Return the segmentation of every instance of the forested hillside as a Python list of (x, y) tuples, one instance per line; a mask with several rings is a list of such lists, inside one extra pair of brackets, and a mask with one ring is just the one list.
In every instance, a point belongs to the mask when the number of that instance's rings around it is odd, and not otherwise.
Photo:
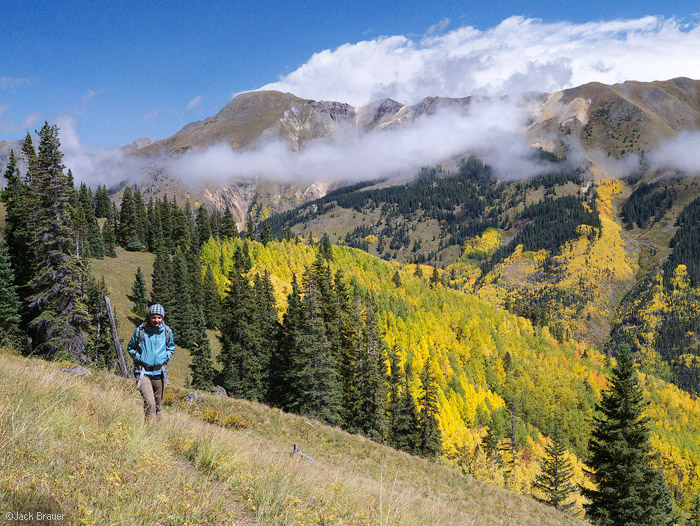
[[(531, 182), (504, 183), (493, 180), (489, 168), (473, 158), (452, 175), (428, 169), (411, 185), (340, 190), (323, 201), (257, 225), (250, 215), (246, 230), (240, 234), (230, 210), (218, 211), (165, 197), (145, 201), (137, 188), (125, 187), (118, 207), (103, 188), (74, 187), (72, 175), (63, 171), (56, 127), (43, 127), (38, 152), (25, 140), (26, 174), (10, 163), (2, 196), (6, 212), (0, 267), (3, 294), (1, 335), (6, 346), (34, 356), (117, 370), (105, 309), (106, 282), (91, 271), (91, 260), (117, 258), (117, 245), (130, 252), (153, 252), (152, 268), (133, 268), (133, 279), (115, 283), (134, 301), (121, 323), (139, 324), (148, 302), (163, 304), (178, 346), (192, 356), (186, 386), (206, 390), (222, 384), (230, 395), (294, 412), (453, 467), (476, 478), (545, 500), (551, 496), (542, 484), (544, 459), (556, 454), (568, 460), (567, 474), (572, 482), (596, 491), (583, 469), (603, 470), (590, 449), (604, 401), (615, 395), (615, 376), (624, 373), (636, 380), (634, 361), (641, 362), (640, 391), (634, 404), (650, 418), (639, 423), (650, 436), (639, 445), (642, 456), (664, 471), (659, 487), (668, 488), (677, 512), (688, 512), (700, 488), (700, 404), (694, 394), (697, 306), (695, 253), (697, 202), (691, 202), (682, 213), (671, 210), (655, 226), (676, 217), (678, 226), (668, 264), (671, 283), (652, 276), (633, 289), (640, 256), (633, 249), (634, 233), (619, 226), (617, 211), (629, 186), (591, 167), (595, 180), (581, 187), (580, 173), (547, 176)], [(337, 214), (356, 214), (374, 222), (363, 240), (376, 250), (382, 240), (414, 261), (387, 261), (360, 249), (331, 243), (332, 239), (352, 243), (353, 234), (312, 236), (314, 223)], [(623, 302), (611, 339), (606, 336), (621, 297), (632, 288), (643, 303)], [(583, 498), (574, 484), (566, 495), (574, 513), (582, 513)], [(419, 232), (417, 252), (400, 239)], [(458, 252), (453, 263), (439, 260), (446, 247)], [(605, 349), (586, 343), (580, 336), (608, 343)], [(424, 225), (436, 226), (436, 240), (429, 240)], [(216, 334), (220, 350), (212, 353), (211, 330)], [(438, 250), (425, 253), (421, 239)], [(622, 365), (613, 370), (619, 352)], [(144, 275), (151, 275), (149, 292)]]

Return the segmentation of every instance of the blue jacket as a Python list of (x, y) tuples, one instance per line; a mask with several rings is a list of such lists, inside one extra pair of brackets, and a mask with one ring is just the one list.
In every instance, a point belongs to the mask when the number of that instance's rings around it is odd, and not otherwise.
[(140, 327), (137, 327), (128, 345), (128, 351), (134, 361), (136, 375), (140, 374), (140, 369), (143, 364), (145, 370), (145, 374), (152, 376), (160, 375), (162, 366), (170, 360), (174, 352), (175, 347), (172, 330), (168, 330), (168, 339), (166, 343), (165, 330), (165, 323), (157, 327), (146, 325), (144, 329), (143, 339), (141, 343), (141, 350), (139, 353), (139, 333)]

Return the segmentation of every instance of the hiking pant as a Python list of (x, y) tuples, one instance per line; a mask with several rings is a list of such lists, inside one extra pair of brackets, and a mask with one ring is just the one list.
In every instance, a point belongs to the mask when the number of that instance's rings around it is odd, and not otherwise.
[(151, 419), (160, 417), (164, 383), (162, 378), (153, 378), (145, 374), (141, 383), (140, 391), (143, 397), (144, 403), (145, 420), (148, 421)]

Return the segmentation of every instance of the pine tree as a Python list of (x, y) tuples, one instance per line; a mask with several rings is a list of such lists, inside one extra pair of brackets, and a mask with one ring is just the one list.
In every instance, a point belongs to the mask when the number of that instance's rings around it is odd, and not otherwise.
[(30, 261), (31, 257), (30, 246), (31, 237), (27, 220), (29, 214), (30, 204), (29, 188), (21, 178), (14, 152), (11, 150), (4, 176), (7, 182), (5, 187), (1, 194), (1, 198), (5, 205), (6, 212), (4, 233), (12, 265), (17, 271), (15, 275), (15, 284), (23, 290), (31, 276), (31, 268)]
[(146, 282), (140, 266), (137, 269), (134, 282), (132, 286), (133, 311), (141, 316), (145, 316), (148, 307)]
[(116, 226), (112, 210), (110, 209), (107, 216), (107, 219), (103, 226), (102, 233), (103, 242), (105, 249), (105, 255), (109, 257), (116, 257)]
[(435, 288), (434, 287), (441, 282), (437, 267), (433, 267), (433, 272), (430, 279), (430, 284), (431, 288)]
[(103, 237), (100, 230), (95, 213), (93, 196), (89, 188), (82, 182), (78, 195), (82, 212), (85, 219), (86, 237), (86, 241), (89, 257), (99, 259), (103, 259), (105, 255), (105, 249)]
[(265, 270), (262, 277), (257, 273), (253, 287), (255, 306), (254, 318), (257, 326), (258, 342), (258, 359), (261, 366), (260, 379), (264, 387), (264, 401), (269, 402), (272, 397), (270, 391), (270, 363), (273, 350), (275, 348), (280, 326), (277, 315), (277, 310), (274, 292), (269, 272)]
[(170, 258), (164, 247), (160, 247), (156, 253), (156, 257), (154, 262), (152, 276), (152, 283), (151, 302), (161, 304), (165, 309), (167, 313), (171, 304), (171, 273), (172, 271)]
[(89, 275), (86, 289), (87, 297), (87, 308), (90, 321), (90, 330), (86, 355), (96, 365), (107, 368), (115, 368), (117, 364), (117, 358), (111, 334), (109, 318), (106, 309), (105, 298), (108, 294), (104, 277), (98, 282), (93, 275)]
[(4, 241), (0, 237), (0, 346), (5, 347), (11, 347), (15, 346), (19, 343), (21, 335), (19, 328), (21, 320), (20, 311), (21, 304), (16, 290), (14, 273), (11, 265), (9, 252)]
[(138, 220), (133, 193), (131, 187), (127, 185), (123, 190), (121, 205), (119, 215), (119, 241), (122, 246), (128, 250), (133, 251), (137, 251), (141, 250), (143, 246), (139, 237), (138, 226)]
[(108, 192), (104, 186), (98, 186), (98, 188), (95, 197), (95, 214), (97, 218), (107, 218), (111, 208), (111, 204)]
[(399, 288), (403, 285), (402, 284), (399, 272), (400, 271), (396, 270), (392, 278), (392, 282), (394, 283), (395, 287)]
[(204, 243), (209, 240), (210, 237), (212, 237), (212, 232), (210, 218), (207, 210), (205, 206), (201, 205), (197, 208), (196, 219), (196, 228), (198, 236), (199, 243)]
[(206, 332), (206, 326), (204, 316), (201, 307), (196, 307), (195, 314), (195, 328), (196, 336), (190, 350), (192, 361), (190, 367), (192, 371), (192, 376), (191, 385), (195, 388), (205, 390), (211, 389), (214, 385), (215, 371), (213, 366), (211, 350), (208, 336)]
[(330, 424), (338, 424), (340, 420), (341, 398), (336, 355), (332, 348), (327, 335), (322, 294), (323, 278), (317, 274), (313, 266), (304, 274), (304, 297), (302, 301), (308, 332), (302, 334), (300, 345), (302, 352), (294, 357), (298, 361), (294, 368), (299, 373), (298, 384), (301, 388), (297, 410), (301, 413)]
[(271, 227), (270, 227), (269, 223), (266, 222), (263, 226), (263, 227), (260, 239), (261, 243), (266, 246), (271, 242), (274, 238)]
[(426, 362), (422, 371), (421, 380), (423, 387), (423, 394), (420, 400), (420, 406), (419, 418), (420, 450), (422, 455), (430, 458), (438, 456), (442, 451), (442, 440), (437, 417), (439, 411), (437, 395), (437, 387), (435, 375), (431, 363), (432, 355)]
[(319, 247), (318, 247), (320, 255), (327, 261), (333, 261), (333, 257), (332, 248), (328, 234), (324, 233), (319, 243)]
[(33, 347), (37, 354), (50, 358), (66, 357), (77, 361), (84, 357), (88, 324), (88, 316), (83, 297), (82, 288), (85, 272), (80, 259), (74, 253), (73, 234), (70, 229), (71, 221), (69, 210), (70, 193), (67, 188), (68, 179), (64, 173), (57, 127), (45, 123), (39, 133), (40, 143), (35, 172), (32, 177), (31, 190), (35, 204), (30, 211), (29, 220), (34, 225), (32, 250), (35, 255), (35, 273), (29, 285), (32, 293), (27, 301), (34, 317), (28, 325), (33, 332)]
[(289, 411), (297, 411), (301, 404), (302, 377), (301, 370), (304, 364), (301, 356), (303, 352), (302, 345), (305, 340), (304, 335), (307, 331), (305, 315), (296, 274), (292, 278), (292, 291), (287, 298), (287, 310), (284, 315), (282, 325), (278, 339), (278, 344), (271, 357), (270, 364), (270, 397), (271, 404)]
[(416, 264), (416, 267), (414, 272), (414, 276), (422, 279), (423, 277), (423, 272), (421, 266), (418, 264)]
[(239, 237), (239, 233), (237, 225), (232, 213), (231, 212), (228, 206), (225, 209), (222, 219), (221, 228), (221, 237), (235, 239)]
[(221, 351), (218, 358), (222, 366), (222, 382), (227, 391), (236, 396), (258, 401), (263, 400), (268, 394), (268, 386), (263, 381), (264, 365), (260, 359), (258, 324), (255, 319), (256, 309), (254, 292), (246, 275), (241, 273), (235, 265), (229, 277), (229, 286), (223, 303), (221, 337)]
[(205, 273), (204, 280), (202, 287), (202, 306), (207, 328), (212, 330), (220, 326), (221, 310), (221, 298), (218, 291), (218, 286), (211, 267), (207, 265)]
[(251, 241), (255, 239), (255, 224), (251, 213), (249, 213), (247, 217), (246, 226), (246, 240), (250, 240)]
[(619, 352), (617, 365), (613, 369), (609, 387), (596, 407), (600, 415), (594, 419), (595, 424), (588, 447), (587, 474), (597, 489), (581, 488), (581, 493), (590, 501), (585, 504), (586, 518), (596, 525), (607, 526), (637, 525), (664, 526), (671, 523), (670, 495), (662, 473), (652, 466), (653, 455), (650, 444), (649, 418), (642, 415), (646, 404), (634, 365), (633, 354), (624, 346)]
[(567, 511), (571, 510), (575, 503), (567, 502), (575, 492), (575, 487), (571, 482), (573, 475), (573, 469), (570, 461), (566, 456), (566, 450), (564, 446), (562, 433), (558, 424), (551, 438), (551, 442), (546, 447), (545, 452), (546, 456), (540, 460), (540, 474), (536, 477), (533, 487), (541, 491), (545, 496), (541, 501), (560, 510)]
[(402, 388), (399, 396), (396, 400), (396, 405), (391, 411), (394, 416), (393, 424), (389, 430), (390, 436), (390, 443), (396, 448), (412, 454), (420, 450), (419, 438), (417, 433), (420, 428), (420, 421), (418, 408), (410, 387), (413, 380), (411, 364), (407, 362), (405, 368), (405, 374), (401, 375), (400, 370), (397, 368), (396, 376), (402, 375)]
[(195, 316), (194, 307), (191, 298), (192, 277), (190, 275), (186, 259), (183, 253), (178, 249), (172, 259), (170, 288), (169, 323), (178, 336), (178, 344), (189, 349), (194, 342), (195, 336)]

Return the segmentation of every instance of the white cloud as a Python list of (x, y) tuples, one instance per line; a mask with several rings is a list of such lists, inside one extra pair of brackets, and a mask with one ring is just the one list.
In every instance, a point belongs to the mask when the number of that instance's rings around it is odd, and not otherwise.
[(700, 173), (700, 132), (696, 131), (684, 131), (674, 138), (661, 145), (658, 149), (652, 152), (648, 157), (651, 163), (663, 167), (668, 167), (675, 168), (690, 174), (696, 174)]
[(431, 165), (469, 153), (476, 154), (493, 166), (502, 178), (523, 178), (546, 168), (533, 158), (533, 153), (523, 132), (527, 115), (517, 102), (502, 99), (494, 101), (482, 101), (473, 103), (465, 114), (446, 111), (423, 116), (411, 125), (394, 129), (363, 133), (355, 129), (341, 129), (333, 137), (313, 140), (300, 151), (292, 151), (289, 144), (281, 140), (262, 144), (257, 150), (235, 151), (226, 143), (166, 160), (167, 172), (190, 182), (220, 183), (234, 179), (258, 177), (280, 181), (296, 182), (318, 180), (346, 181), (397, 176), (413, 176), (422, 166)]
[(136, 183), (142, 179), (146, 162), (140, 159), (125, 156), (121, 150), (117, 148), (96, 147), (87, 145), (82, 142), (77, 130), (77, 123), (74, 117), (70, 115), (57, 117), (56, 122), (59, 128), (59, 137), (61, 145), (61, 150), (64, 155), (63, 161), (66, 168), (71, 170), (77, 182), (84, 182), (93, 188), (102, 184), (109, 187), (123, 180), (130, 180)]
[(202, 95), (198, 95), (187, 104), (187, 108), (185, 109), (189, 110), (193, 109), (197, 107), (201, 104), (203, 97)]
[(275, 89), (318, 100), (336, 100), (360, 106), (379, 98), (390, 97), (407, 104), (415, 103), (426, 96), (448, 96), (459, 97), (476, 94), (493, 94), (529, 91), (553, 91), (596, 81), (610, 84), (628, 80), (651, 81), (683, 76), (700, 79), (700, 26), (683, 24), (677, 20), (649, 16), (639, 19), (596, 22), (577, 24), (567, 22), (551, 23), (520, 17), (508, 18), (495, 27), (484, 31), (466, 26), (438, 35), (440, 27), (433, 26), (426, 37), (416, 40), (403, 36), (392, 36), (363, 41), (316, 53), (303, 65), (277, 82), (265, 85), (260, 89)]

